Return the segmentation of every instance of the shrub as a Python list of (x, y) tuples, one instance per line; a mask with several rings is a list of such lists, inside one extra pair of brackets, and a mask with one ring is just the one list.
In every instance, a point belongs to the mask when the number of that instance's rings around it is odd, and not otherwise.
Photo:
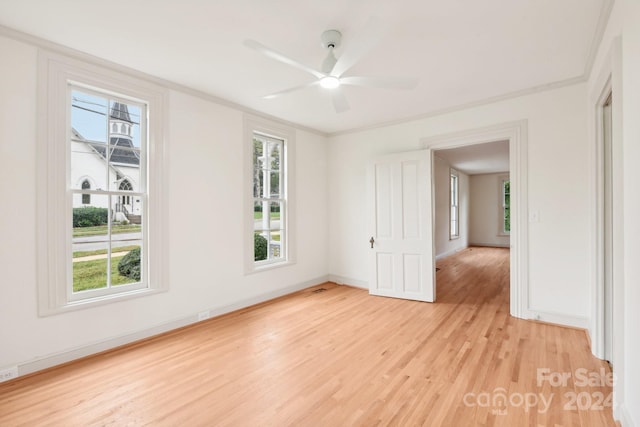
[(105, 225), (108, 221), (108, 208), (89, 207), (73, 208), (73, 227), (87, 227)]
[(136, 280), (140, 280), (141, 275), (140, 266), (140, 248), (135, 248), (129, 252), (119, 261), (118, 266), (118, 271), (121, 275), (126, 276), (132, 279)]
[(260, 235), (261, 234), (254, 233), (254, 260), (257, 261), (267, 259), (268, 244), (267, 239)]

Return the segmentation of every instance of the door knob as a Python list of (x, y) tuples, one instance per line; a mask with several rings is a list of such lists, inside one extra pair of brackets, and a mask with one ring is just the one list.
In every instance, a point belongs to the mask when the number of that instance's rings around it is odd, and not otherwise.
[(371, 243), (371, 247), (372, 249), (375, 241), (373, 237), (374, 236), (372, 236), (369, 241), (370, 245)]

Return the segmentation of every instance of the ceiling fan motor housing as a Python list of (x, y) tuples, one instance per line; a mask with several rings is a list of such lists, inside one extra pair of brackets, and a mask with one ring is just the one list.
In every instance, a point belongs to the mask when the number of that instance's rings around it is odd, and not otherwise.
[(321, 34), (322, 46), (325, 48), (335, 48), (339, 47), (341, 40), (342, 35), (339, 31), (335, 30), (327, 30)]

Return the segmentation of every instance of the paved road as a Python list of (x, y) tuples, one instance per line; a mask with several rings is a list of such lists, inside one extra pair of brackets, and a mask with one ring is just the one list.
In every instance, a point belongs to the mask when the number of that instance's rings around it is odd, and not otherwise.
[[(74, 252), (79, 251), (91, 251), (101, 249), (106, 249), (108, 240), (106, 235), (100, 235), (99, 236), (81, 237), (77, 237), (73, 239), (72, 249)], [(131, 233), (112, 234), (112, 248), (132, 245), (140, 243), (142, 236), (141, 232)]]

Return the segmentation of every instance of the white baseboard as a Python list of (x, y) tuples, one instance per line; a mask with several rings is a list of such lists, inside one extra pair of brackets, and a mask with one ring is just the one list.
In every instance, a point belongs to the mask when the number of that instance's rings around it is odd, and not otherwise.
[(446, 257), (454, 254), (463, 250), (467, 248), (469, 246), (465, 246), (461, 248), (456, 248), (437, 255), (436, 254), (435, 259), (436, 261)]
[(614, 408), (613, 414), (614, 420), (620, 421), (622, 427), (635, 427), (635, 425), (627, 408), (624, 404), (622, 404)]
[(347, 285), (359, 288), (365, 289), (369, 289), (368, 282), (366, 281), (335, 275), (329, 275), (329, 281), (342, 285)]
[(510, 244), (492, 243), (469, 243), (470, 248), (471, 247), (475, 246), (476, 247), (491, 247), (506, 248), (510, 248)]
[[(198, 313), (189, 316), (173, 320), (154, 327), (133, 333), (97, 342), (84, 346), (62, 352), (18, 365), (18, 376), (22, 376), (104, 351), (128, 344), (198, 322)], [(330, 281), (330, 277), (327, 275), (273, 291), (239, 301), (226, 306), (214, 307), (209, 310), (211, 317), (219, 316), (228, 313), (289, 294), (309, 287)]]
[(588, 317), (566, 315), (559, 313), (547, 312), (533, 309), (529, 309), (526, 318), (532, 320), (538, 320), (544, 322), (556, 324), (563, 326), (566, 326), (584, 329), (588, 331), (590, 325)]

